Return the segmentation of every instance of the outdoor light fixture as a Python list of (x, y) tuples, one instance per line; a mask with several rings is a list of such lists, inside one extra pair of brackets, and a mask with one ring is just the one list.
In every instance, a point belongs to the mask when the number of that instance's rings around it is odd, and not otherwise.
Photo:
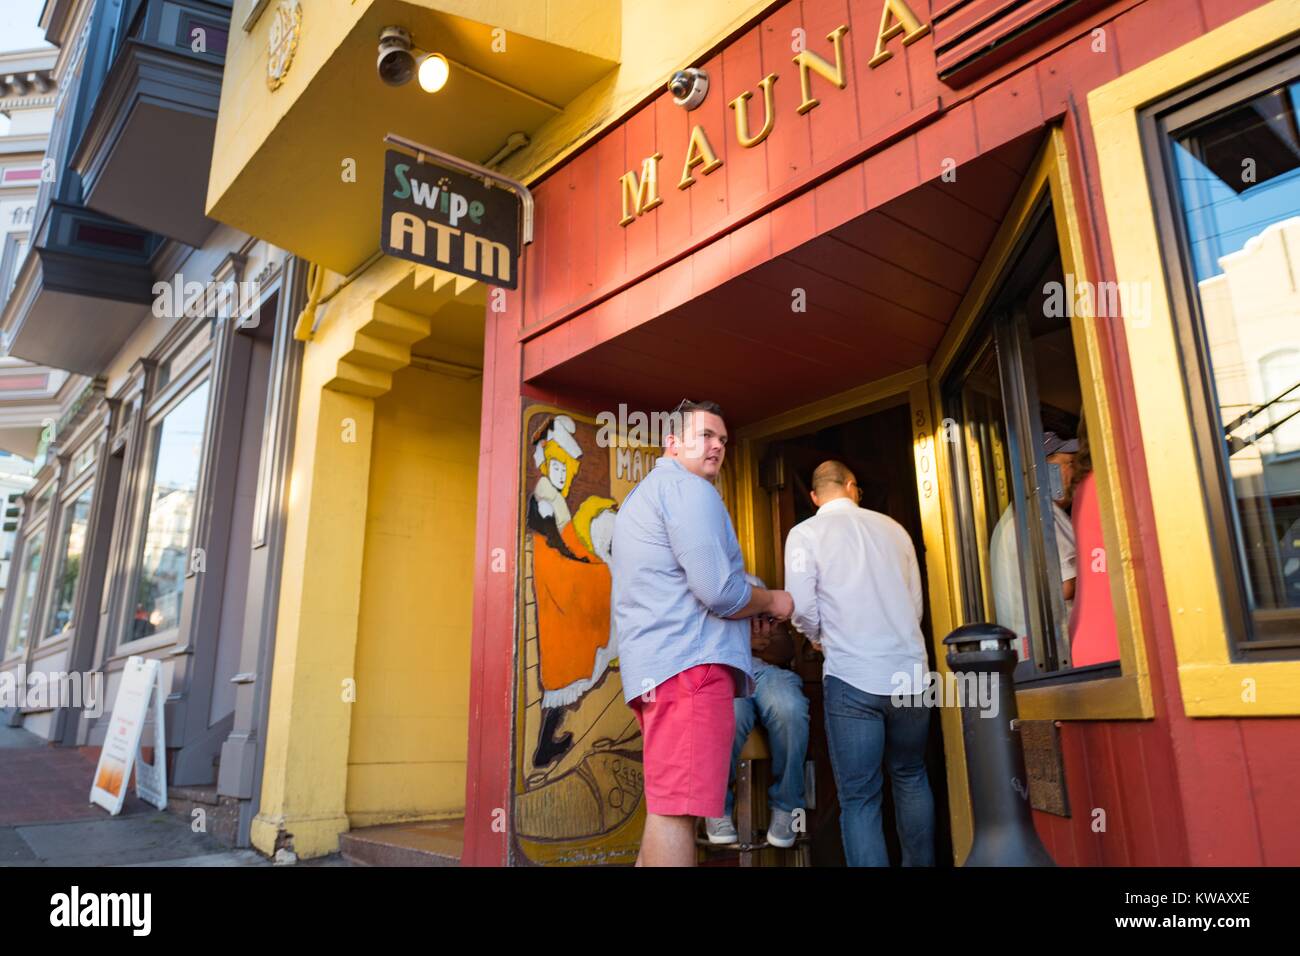
[(425, 92), (434, 93), (439, 91), (445, 86), (450, 74), (450, 66), (447, 60), (443, 55), (436, 53), (429, 53), (421, 60), (418, 72), (418, 79), (421, 87)]
[(668, 90), (672, 93), (675, 105), (681, 106), (688, 110), (693, 110), (703, 103), (708, 91), (709, 81), (707, 73), (701, 69), (692, 67), (674, 73), (668, 84)]
[(416, 59), (412, 52), (411, 36), (404, 28), (396, 26), (388, 26), (381, 31), (378, 52), (377, 68), (380, 79), (386, 84), (392, 86), (402, 86), (409, 82), (416, 73)]
[(419, 84), (426, 92), (433, 93), (440, 91), (445, 85), (450, 75), (450, 63), (443, 54), (420, 51), (413, 46), (411, 35), (406, 29), (398, 26), (388, 26), (381, 31), (378, 52), (377, 68), (380, 79), (388, 85), (396, 87), (405, 85), (418, 75)]

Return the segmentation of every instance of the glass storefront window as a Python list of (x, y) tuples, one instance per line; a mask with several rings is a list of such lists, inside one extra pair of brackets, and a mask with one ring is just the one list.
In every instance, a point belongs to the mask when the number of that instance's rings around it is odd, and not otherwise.
[(91, 491), (87, 490), (65, 508), (63, 519), (59, 569), (55, 579), (49, 619), (46, 632), (49, 637), (55, 637), (68, 631), (73, 625), (73, 604), (85, 549), (91, 503)]
[(1300, 634), (1300, 124), (1300, 82), (1290, 81), (1231, 102), (1231, 94), (1182, 110), (1165, 128), (1176, 202), (1187, 250), (1186, 268), (1195, 330), (1217, 449), (1210, 449), (1222, 477), (1225, 548), (1239, 568), (1245, 619), (1253, 623), (1246, 641), (1293, 640)]
[(189, 550), (201, 464), (208, 392), (207, 382), (196, 388), (168, 413), (153, 429), (153, 470), (150, 481), (144, 527), (145, 531), (133, 604), (127, 630), (128, 639), (137, 639), (176, 628), (180, 622), (180, 612), (189, 560)]
[(1113, 665), (1119, 657), (1117, 632), (1112, 604), (1070, 317), (1076, 298), (1074, 277), (1063, 275), (1050, 206), (1043, 209), (957, 368), (944, 382), (944, 409), (955, 441), (954, 476), (957, 491), (966, 621), (996, 622), (1018, 636), (1018, 680), (1094, 665)]
[(22, 653), (26, 648), (29, 635), (31, 617), (34, 609), (44, 540), (44, 531), (39, 531), (28, 539), (24, 548), (20, 574), (15, 591), (16, 604), (10, 626), (5, 657), (12, 657)]

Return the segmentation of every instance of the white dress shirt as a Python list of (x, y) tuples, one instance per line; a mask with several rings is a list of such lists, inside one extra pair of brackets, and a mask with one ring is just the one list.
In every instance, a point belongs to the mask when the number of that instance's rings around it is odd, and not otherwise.
[[(1019, 637), (1018, 656), (1020, 660), (1028, 660), (1031, 654), (1023, 592), (1014, 507), (1009, 505), (1003, 512), (992, 533), (989, 546), (995, 621), (1000, 625), (1009, 629)], [(1074, 529), (1070, 518), (1062, 508), (1053, 505), (1052, 511), (1061, 583), (1077, 578), (1077, 550)], [(1073, 601), (1065, 600), (1067, 621), (1072, 610)]]
[(927, 659), (920, 623), (923, 612), (922, 586), (917, 558), (911, 538), (901, 525), (884, 514), (861, 508), (849, 498), (837, 498), (820, 507), (816, 515), (794, 526), (787, 537), (785, 556), (785, 587), (794, 599), (793, 625), (805, 636), (820, 643), (825, 657), (823, 676), (833, 676), (866, 693), (881, 695), (921, 693)]

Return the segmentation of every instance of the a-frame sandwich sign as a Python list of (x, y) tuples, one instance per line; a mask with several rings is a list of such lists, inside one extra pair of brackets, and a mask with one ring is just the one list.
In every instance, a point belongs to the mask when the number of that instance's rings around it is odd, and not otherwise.
[[(166, 807), (164, 700), (160, 680), (160, 662), (133, 655), (126, 663), (92, 785), (90, 803), (102, 806), (114, 816), (121, 811), (133, 766), (136, 772), (136, 791), (141, 799), (161, 809)], [(140, 752), (146, 718), (153, 712), (153, 764), (146, 763)]]

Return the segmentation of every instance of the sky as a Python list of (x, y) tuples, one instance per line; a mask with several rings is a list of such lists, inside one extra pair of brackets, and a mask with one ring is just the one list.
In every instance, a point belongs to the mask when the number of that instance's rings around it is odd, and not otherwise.
[(8, 52), (21, 49), (28, 49), (45, 45), (44, 37), (36, 24), (45, 0), (0, 0), (0, 52)]

